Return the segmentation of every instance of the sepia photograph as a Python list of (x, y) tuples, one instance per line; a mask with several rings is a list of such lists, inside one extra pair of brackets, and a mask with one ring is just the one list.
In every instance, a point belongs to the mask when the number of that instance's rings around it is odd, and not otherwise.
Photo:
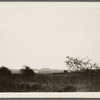
[(0, 93), (40, 93), (63, 93), (80, 92), (78, 93), (85, 92), (100, 92), (100, 3), (90, 2), (92, 3), (59, 2), (0, 2)]

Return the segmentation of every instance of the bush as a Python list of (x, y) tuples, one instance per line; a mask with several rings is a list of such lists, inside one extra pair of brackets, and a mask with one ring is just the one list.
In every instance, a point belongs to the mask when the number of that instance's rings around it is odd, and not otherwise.
[(12, 73), (9, 69), (4, 66), (3, 66), (1, 67), (0, 68), (0, 75), (7, 76), (11, 76), (12, 74)]
[(28, 76), (33, 76), (34, 75), (34, 71), (29, 67), (28, 66), (24, 66), (25, 68), (20, 70), (23, 75)]
[(68, 74), (68, 71), (66, 70), (64, 70), (64, 74)]

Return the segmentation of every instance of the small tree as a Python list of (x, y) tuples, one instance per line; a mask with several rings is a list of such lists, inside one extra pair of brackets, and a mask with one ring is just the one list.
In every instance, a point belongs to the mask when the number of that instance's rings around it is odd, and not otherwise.
[(25, 65), (24, 67), (25, 68), (20, 70), (23, 75), (28, 76), (33, 76), (34, 75), (34, 71), (29, 67)]
[(68, 68), (71, 70), (79, 71), (80, 70), (93, 69), (99, 69), (98, 65), (96, 63), (92, 63), (90, 59), (86, 58), (80, 59), (81, 58), (76, 58), (67, 56), (66, 58), (68, 59), (64, 62), (66, 63)]
[(7, 76), (13, 75), (12, 74), (12, 73), (9, 69), (4, 66), (1, 66), (0, 69), (0, 75)]

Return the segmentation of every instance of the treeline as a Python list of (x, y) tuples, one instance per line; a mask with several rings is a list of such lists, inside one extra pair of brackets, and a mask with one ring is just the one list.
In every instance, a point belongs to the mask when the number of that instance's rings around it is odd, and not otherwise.
[[(21, 74), (26, 76), (30, 76), (31, 74), (31, 76), (35, 74), (33, 70), (28, 66), (25, 66), (21, 69), (20, 70)], [(1, 66), (0, 69), (0, 76), (9, 76), (13, 75), (11, 70), (8, 68), (4, 66)]]
[[(82, 58), (76, 58), (68, 56), (66, 58), (65, 64), (66, 62), (67, 68), (68, 69), (63, 71), (64, 74), (68, 74), (70, 72), (83, 72), (88, 73), (85, 75), (89, 74), (92, 75), (90, 74), (99, 73), (100, 71), (100, 67), (97, 63), (93, 63), (91, 59), (85, 58), (80, 59)], [(35, 74), (34, 70), (29, 67), (30, 66), (25, 65), (21, 68), (23, 69), (20, 69), (21, 74), (26, 76), (30, 76), (35, 75)], [(8, 68), (4, 66), (1, 66), (0, 69), (0, 75), (3, 76), (1, 75), (5, 76), (9, 76), (12, 75), (12, 71)]]

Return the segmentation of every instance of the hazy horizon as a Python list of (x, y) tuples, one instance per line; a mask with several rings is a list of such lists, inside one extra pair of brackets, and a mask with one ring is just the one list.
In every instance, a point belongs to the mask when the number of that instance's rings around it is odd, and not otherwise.
[(100, 3), (96, 4), (88, 3), (87, 4), (83, 3), (78, 4), (74, 3), (62, 3), (37, 3), (33, 2), (35, 3), (0, 3), (0, 47), (1, 45), (0, 52), (0, 66), (4, 65), (5, 66), (10, 68), (11, 69), (21, 69), (24, 64), (30, 66), (31, 68), (35, 68), (39, 69), (41, 68), (62, 69), (66, 69), (66, 64), (63, 62), (66, 60), (66, 56), (77, 57), (83, 58), (88, 56), (91, 59), (95, 62), (100, 64), (100, 53), (99, 55), (100, 49)]

